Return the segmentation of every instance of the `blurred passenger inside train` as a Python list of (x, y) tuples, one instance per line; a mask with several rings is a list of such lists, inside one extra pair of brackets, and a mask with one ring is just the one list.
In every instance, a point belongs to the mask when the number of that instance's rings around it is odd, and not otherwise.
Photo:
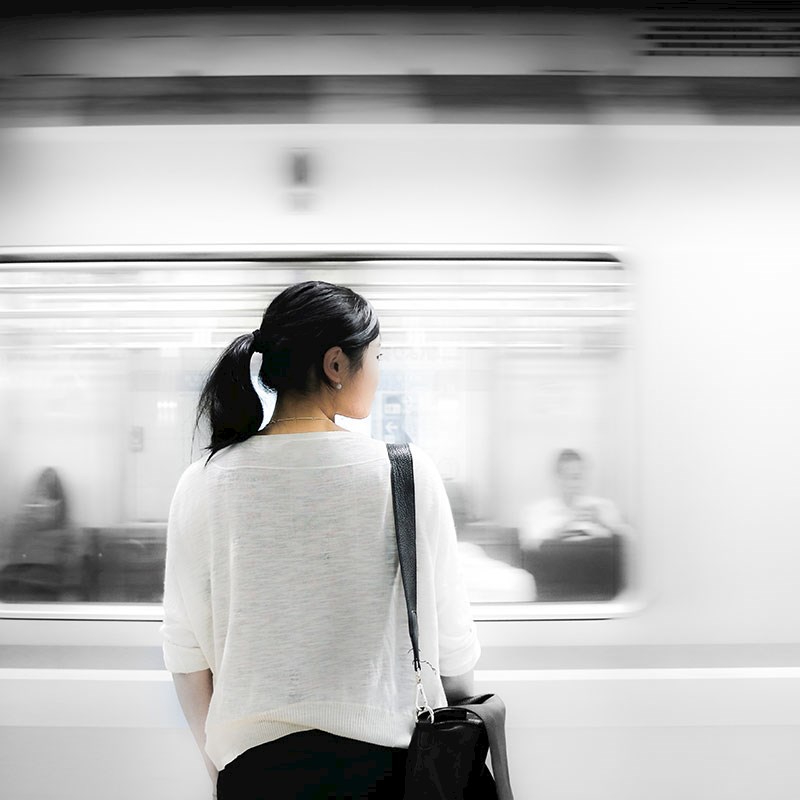
[[(164, 659), (220, 800), (261, 798), (402, 798), (405, 763), (413, 728), (417, 678), (411, 653), (406, 607), (398, 563), (387, 443), (339, 426), (336, 416), (362, 420), (369, 415), (380, 377), (380, 325), (372, 305), (351, 289), (316, 280), (291, 285), (271, 301), (257, 330), (237, 337), (220, 356), (199, 397), (197, 421), (209, 419), (210, 455), (191, 464), (178, 481), (169, 510), (162, 635)], [(411, 443), (416, 501), (418, 617), (422, 683), (430, 706), (437, 707), (474, 695), (473, 671), (481, 652), (459, 559), (455, 529), (443, 481), (431, 457)], [(271, 420), (262, 427), (263, 406), (250, 378), (251, 358), (264, 388), (277, 394)]]
[(30, 530), (45, 530), (65, 527), (67, 519), (67, 504), (65, 492), (60, 476), (53, 467), (46, 467), (37, 476), (28, 494), (24, 499), (22, 506), (19, 520), (23, 529)]
[(22, 499), (19, 510), (13, 517), (3, 548), (3, 558), (0, 570), (0, 599), (11, 601), (66, 599), (61, 596), (68, 592), (79, 592), (82, 582), (82, 555), (78, 532), (69, 526), (66, 494), (59, 473), (52, 467), (46, 467), (40, 471)]
[(557, 490), (555, 494), (529, 504), (523, 511), (519, 529), (520, 546), (524, 549), (537, 549), (546, 541), (570, 540), (577, 541), (592, 538), (608, 538), (630, 533), (630, 528), (626, 523), (612, 500), (586, 494), (587, 478), (587, 459), (577, 450), (565, 449), (558, 453), (554, 465), (554, 475)]

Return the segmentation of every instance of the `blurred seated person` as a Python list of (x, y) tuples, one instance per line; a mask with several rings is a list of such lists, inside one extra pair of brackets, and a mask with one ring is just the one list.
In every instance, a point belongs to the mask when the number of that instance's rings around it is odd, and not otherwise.
[(564, 449), (558, 454), (555, 464), (555, 474), (558, 490), (556, 495), (542, 499), (529, 505), (523, 510), (519, 533), (520, 546), (524, 549), (538, 549), (544, 541), (565, 540), (585, 540), (589, 538), (607, 538), (628, 533), (630, 529), (611, 500), (585, 494), (587, 468), (585, 458), (576, 450)]
[(4, 558), (0, 570), (0, 598), (14, 600), (43, 599), (56, 599), (66, 590), (79, 590), (81, 581), (81, 559), (83, 554), (80, 549), (79, 532), (69, 524), (66, 496), (60, 477), (53, 467), (43, 468), (24, 497), (19, 510), (12, 521), (5, 546)]
[(20, 517), (23, 529), (31, 531), (58, 529), (66, 527), (67, 521), (67, 512), (66, 497), (60, 477), (54, 468), (48, 467), (42, 470), (37, 477), (28, 495), (24, 500)]

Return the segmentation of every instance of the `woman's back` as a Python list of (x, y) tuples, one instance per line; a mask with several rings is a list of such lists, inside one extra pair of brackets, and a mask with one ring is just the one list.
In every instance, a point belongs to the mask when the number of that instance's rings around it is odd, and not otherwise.
[[(208, 715), (206, 750), (220, 768), (252, 746), (298, 731), (319, 728), (346, 737), (392, 747), (407, 747), (414, 724), (413, 705), (415, 685), (402, 584), (398, 565), (391, 495), (390, 468), (385, 443), (345, 431), (319, 431), (281, 435), (254, 436), (188, 468), (178, 484), (170, 513), (166, 586), (174, 588), (165, 597), (165, 661), (173, 673), (208, 668), (214, 673), (214, 693)], [(428, 456), (413, 445), (418, 533), (418, 600), (423, 678), (428, 699), (434, 706), (447, 704), (439, 674), (459, 675), (473, 668), (480, 652), (457, 559), (455, 532), (442, 480)]]

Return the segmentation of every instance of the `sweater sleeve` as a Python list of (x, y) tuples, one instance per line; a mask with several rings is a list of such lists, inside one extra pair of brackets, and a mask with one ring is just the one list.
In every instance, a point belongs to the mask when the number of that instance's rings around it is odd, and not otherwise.
[(434, 558), (434, 580), (439, 637), (439, 663), (440, 675), (455, 676), (471, 671), (478, 662), (481, 652), (465, 582), (460, 564), (455, 526), (450, 505), (442, 479), (432, 460), (418, 449), (414, 447), (415, 479), (417, 475), (416, 464), (420, 465), (420, 482), (424, 484), (424, 492), (429, 495), (430, 505), (426, 504), (426, 523), (431, 526)]
[(163, 607), (164, 611), (163, 623), (160, 629), (164, 662), (167, 669), (174, 673), (188, 673), (208, 669), (209, 665), (200, 645), (195, 631), (191, 623), (191, 592), (186, 592), (183, 584), (187, 570), (186, 560), (190, 557), (184, 545), (184, 528), (186, 521), (186, 506), (184, 500), (186, 477), (185, 472), (176, 488), (171, 504), (168, 518)]

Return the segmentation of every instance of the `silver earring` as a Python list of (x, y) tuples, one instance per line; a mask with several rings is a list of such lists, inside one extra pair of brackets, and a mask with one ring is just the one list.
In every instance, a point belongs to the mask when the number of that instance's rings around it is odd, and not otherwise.
[(341, 390), (343, 388), (341, 383), (337, 383), (336, 385), (335, 383), (335, 387), (337, 390)]

